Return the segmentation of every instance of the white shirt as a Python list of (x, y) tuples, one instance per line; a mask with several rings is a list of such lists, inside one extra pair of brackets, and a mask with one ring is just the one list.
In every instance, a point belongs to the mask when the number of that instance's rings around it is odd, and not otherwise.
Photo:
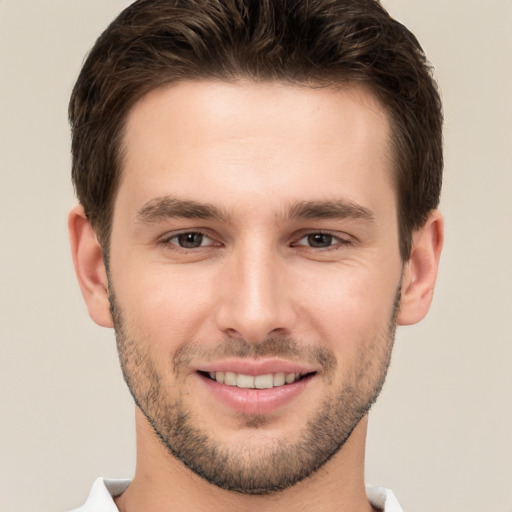
[[(86, 503), (80, 507), (69, 512), (119, 512), (114, 502), (113, 497), (120, 495), (126, 490), (130, 483), (130, 480), (118, 480), (98, 478), (94, 483)], [(368, 487), (366, 489), (368, 498), (373, 507), (380, 509), (384, 512), (404, 512), (392, 491), (382, 487)]]

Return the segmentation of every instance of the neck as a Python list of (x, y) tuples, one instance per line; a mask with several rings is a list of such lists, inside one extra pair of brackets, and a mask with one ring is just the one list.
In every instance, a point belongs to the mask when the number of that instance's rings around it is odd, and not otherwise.
[(360, 421), (343, 447), (335, 456), (314, 474), (290, 488), (275, 494), (263, 496), (245, 495), (221, 489), (203, 480), (171, 455), (162, 444), (141, 412), (137, 409), (136, 415), (137, 435), (137, 462), (135, 476), (127, 490), (115, 500), (120, 512), (129, 512), (135, 510), (151, 510), (155, 512), (169, 512), (177, 510), (185, 512), (196, 512), (207, 510), (211, 512), (223, 512), (227, 510), (243, 510), (247, 512), (277, 512), (293, 510), (308, 510), (308, 512), (326, 512), (344, 510), (351, 510), (359, 512), (369, 512), (373, 510), (366, 496), (364, 482), (364, 449), (366, 438), (367, 416)]

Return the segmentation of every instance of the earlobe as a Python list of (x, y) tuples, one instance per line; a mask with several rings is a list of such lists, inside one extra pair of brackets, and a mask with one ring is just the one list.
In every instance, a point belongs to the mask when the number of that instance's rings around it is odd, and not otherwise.
[(101, 249), (94, 232), (86, 217), (82, 205), (78, 205), (71, 210), (68, 219), (68, 226), (73, 262), (78, 281), (91, 318), (99, 325), (105, 327), (113, 327), (108, 296), (108, 281)]
[(398, 325), (410, 325), (418, 322), (426, 316), (432, 300), (437, 274), (444, 235), (444, 225), (441, 213), (435, 209), (430, 215), (423, 227), (414, 233), (411, 253), (409, 260), (405, 266), (404, 271), (400, 309), (397, 320)]

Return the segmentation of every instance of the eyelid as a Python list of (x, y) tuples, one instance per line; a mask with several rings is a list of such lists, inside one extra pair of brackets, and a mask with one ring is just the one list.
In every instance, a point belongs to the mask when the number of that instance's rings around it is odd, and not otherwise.
[[(339, 249), (340, 246), (349, 245), (354, 243), (354, 239), (348, 234), (319, 229), (313, 229), (300, 232), (295, 238), (296, 241), (292, 243), (292, 246), (297, 246), (304, 247), (318, 251), (325, 251)], [(331, 236), (338, 242), (326, 247), (322, 248), (318, 248), (312, 247), (307, 244), (299, 244), (298, 242), (311, 235), (316, 235), (314, 234), (327, 235)]]
[[(216, 246), (218, 247), (224, 244), (218, 240), (219, 237), (212, 234), (209, 229), (197, 228), (189, 228), (166, 233), (157, 239), (157, 244), (166, 247), (172, 245), (174, 249), (182, 251), (196, 251)], [(354, 244), (355, 242), (353, 237), (345, 233), (321, 229), (302, 230), (294, 236), (291, 246), (297, 246), (302, 247), (316, 251), (324, 251), (340, 249), (342, 246)], [(183, 234), (200, 234), (212, 242), (195, 248), (186, 248), (182, 247), (177, 243), (171, 241)], [(312, 247), (305, 243), (298, 243), (308, 236), (317, 234), (333, 236), (335, 243), (327, 247), (322, 248)]]
[[(158, 245), (167, 246), (171, 245), (175, 248), (182, 251), (197, 251), (198, 249), (205, 248), (221, 244), (217, 242), (210, 232), (201, 228), (188, 229), (184, 229), (167, 233), (160, 237), (159, 237), (157, 241)], [(200, 246), (196, 248), (185, 248), (176, 243), (173, 243), (172, 240), (184, 234), (199, 234), (213, 242), (209, 244)]]

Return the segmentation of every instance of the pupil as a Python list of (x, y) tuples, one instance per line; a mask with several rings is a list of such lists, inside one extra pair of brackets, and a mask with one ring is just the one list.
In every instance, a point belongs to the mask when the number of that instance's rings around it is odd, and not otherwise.
[(204, 236), (200, 233), (186, 233), (179, 235), (178, 240), (180, 246), (184, 248), (198, 248), (201, 244)]
[(308, 241), (311, 247), (329, 247), (332, 243), (332, 235), (319, 233), (317, 233), (308, 236)]

